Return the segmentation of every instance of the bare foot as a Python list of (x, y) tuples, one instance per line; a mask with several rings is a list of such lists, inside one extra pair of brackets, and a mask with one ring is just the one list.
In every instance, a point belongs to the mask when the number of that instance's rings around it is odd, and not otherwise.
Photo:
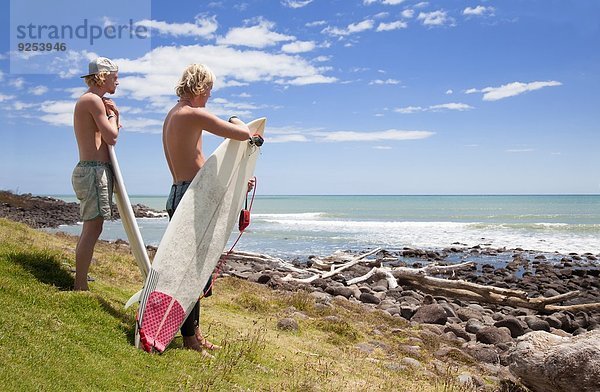
[(221, 346), (214, 344), (206, 339), (203, 335), (200, 329), (200, 328), (197, 327), (195, 331), (195, 336), (199, 344), (204, 348), (212, 351), (221, 349)]
[(201, 353), (202, 357), (205, 358), (210, 359), (214, 358), (214, 356), (206, 351), (195, 336), (184, 336), (183, 339), (183, 344), (184, 348), (191, 350), (197, 351), (197, 352)]

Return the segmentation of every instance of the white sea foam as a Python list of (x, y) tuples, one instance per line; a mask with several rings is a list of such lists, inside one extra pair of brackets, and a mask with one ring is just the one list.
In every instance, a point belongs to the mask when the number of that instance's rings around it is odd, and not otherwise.
[(306, 220), (315, 219), (327, 216), (327, 214), (323, 212), (308, 212), (304, 213), (287, 213), (283, 214), (269, 213), (253, 213), (252, 217), (256, 219), (273, 220), (281, 220), (285, 221), (292, 220)]

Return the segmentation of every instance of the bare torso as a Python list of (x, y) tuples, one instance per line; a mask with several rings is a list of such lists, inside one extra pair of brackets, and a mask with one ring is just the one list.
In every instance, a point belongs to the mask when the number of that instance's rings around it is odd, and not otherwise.
[(75, 105), (74, 116), (74, 129), (78, 147), (80, 161), (99, 161), (108, 162), (109, 160), (107, 145), (104, 141), (93, 117), (90, 108), (92, 104), (92, 98), (89, 92), (81, 96)]
[(173, 179), (174, 183), (185, 181), (191, 181), (204, 164), (205, 160), (202, 150), (202, 125), (198, 123), (197, 116), (195, 117), (193, 112), (197, 110), (204, 110), (206, 109), (193, 108), (181, 103), (179, 103), (171, 109), (166, 118), (163, 125), (163, 143), (164, 151)]

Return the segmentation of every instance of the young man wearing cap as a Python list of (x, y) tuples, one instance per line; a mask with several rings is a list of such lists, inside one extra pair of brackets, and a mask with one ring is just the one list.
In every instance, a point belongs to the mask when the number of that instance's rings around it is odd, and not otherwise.
[[(163, 125), (163, 144), (166, 160), (173, 178), (173, 182), (167, 202), (166, 209), (171, 218), (192, 180), (205, 163), (205, 157), (202, 150), (202, 132), (206, 131), (216, 135), (241, 141), (248, 140), (251, 136), (249, 129), (241, 120), (234, 116), (230, 117), (229, 122), (219, 118), (210, 112), (205, 106), (210, 96), (215, 77), (211, 70), (207, 66), (200, 64), (192, 64), (185, 69), (176, 89), (179, 100), (168, 113)], [(206, 357), (212, 357), (204, 349), (213, 350), (220, 348), (210, 342), (203, 336), (199, 327), (199, 303), (197, 303), (181, 328), (184, 347), (201, 352)], [(210, 296), (210, 281), (205, 288), (205, 296)]]
[(72, 173), (72, 184), (76, 195), (80, 202), (80, 215), (83, 222), (83, 227), (76, 249), (76, 270), (74, 290), (88, 290), (88, 273), (95, 245), (102, 231), (104, 219), (110, 219), (112, 202), (113, 177), (108, 150), (108, 146), (116, 143), (120, 125), (118, 109), (112, 100), (103, 97), (106, 93), (114, 94), (118, 85), (118, 66), (107, 58), (99, 57), (89, 63), (89, 73), (82, 77), (89, 88), (77, 101), (74, 112), (74, 130), (79, 152), (79, 162)]

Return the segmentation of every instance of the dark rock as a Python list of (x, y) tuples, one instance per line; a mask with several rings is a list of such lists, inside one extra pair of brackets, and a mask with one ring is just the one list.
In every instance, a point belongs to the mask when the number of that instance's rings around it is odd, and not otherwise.
[(562, 325), (562, 322), (557, 317), (553, 316), (549, 316), (544, 319), (549, 325), (552, 328), (560, 329)]
[(501, 327), (505, 327), (509, 329), (511, 334), (512, 339), (525, 334), (525, 329), (521, 323), (521, 321), (513, 317), (508, 317), (504, 319), (496, 322), (494, 326), (499, 328)]
[(454, 310), (454, 309), (450, 304), (446, 303), (439, 303), (439, 305), (443, 307), (448, 317), (459, 318)]
[(381, 301), (379, 298), (372, 294), (367, 292), (362, 292), (364, 293), (361, 293), (359, 300), (364, 303), (376, 304), (376, 305), (380, 303)]
[(465, 329), (467, 332), (475, 334), (484, 327), (484, 325), (480, 320), (474, 319), (470, 319), (466, 322)]
[(400, 307), (400, 315), (404, 318), (408, 320), (412, 318), (416, 311), (418, 307), (414, 305), (403, 305), (401, 306)]
[(496, 345), (500, 343), (512, 342), (511, 334), (509, 329), (504, 328), (500, 328), (492, 326), (485, 326), (479, 330), (476, 334), (476, 341), (487, 344), (492, 344)]
[(485, 346), (480, 344), (472, 343), (466, 346), (466, 351), (477, 361), (486, 363), (491, 364), (498, 364), (500, 360), (498, 353), (492, 346)]
[(442, 325), (446, 323), (448, 317), (443, 307), (437, 304), (431, 304), (429, 305), (424, 305), (417, 309), (411, 320), (412, 321), (420, 323), (433, 324), (438, 324)]
[(471, 308), (461, 308), (456, 311), (456, 314), (461, 320), (466, 321), (471, 319), (475, 319), (481, 321), (483, 321), (483, 315), (481, 312)]
[(550, 330), (550, 326), (548, 322), (549, 321), (543, 320), (535, 316), (526, 316), (524, 320), (527, 324), (530, 329), (534, 331), (544, 331), (549, 332)]
[(342, 296), (346, 298), (350, 298), (354, 294), (354, 290), (348, 287), (343, 286), (333, 287), (333, 292), (329, 294), (331, 294), (335, 296), (339, 296), (338, 295)]
[(454, 334), (456, 336), (463, 339), (467, 342), (471, 340), (471, 338), (469, 334), (460, 326), (455, 324), (449, 324), (444, 328), (444, 332), (450, 332)]
[(320, 278), (318, 278), (311, 282), (311, 286), (318, 287), (324, 290), (327, 288), (328, 284), (327, 280)]

